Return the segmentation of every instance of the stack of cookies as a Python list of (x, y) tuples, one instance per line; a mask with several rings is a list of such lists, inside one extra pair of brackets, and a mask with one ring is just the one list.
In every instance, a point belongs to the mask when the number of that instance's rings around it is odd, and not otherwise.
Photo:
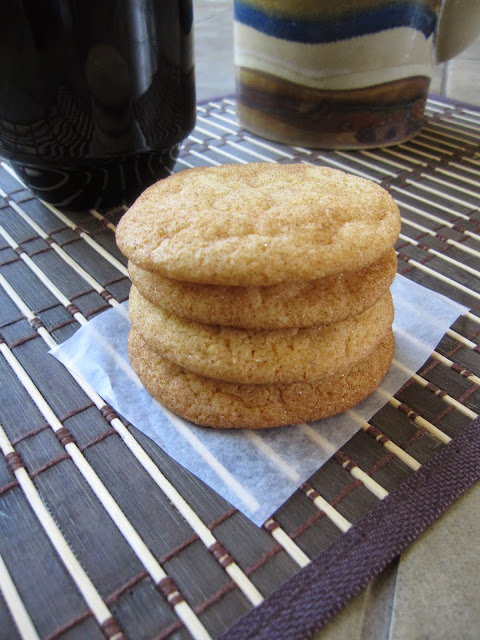
[(129, 309), (132, 324), (128, 344), (131, 365), (150, 394), (175, 413), (195, 423), (218, 428), (266, 428), (315, 420), (347, 410), (372, 393), (384, 376), (392, 360), (394, 346), (392, 326), (394, 312), (390, 287), (396, 272), (396, 257), (393, 245), (400, 231), (400, 211), (389, 194), (375, 183), (336, 170), (300, 164), (255, 163), (186, 170), (159, 182), (145, 191), (120, 221), (117, 231), (118, 246), (129, 259), (129, 272), (132, 282)]

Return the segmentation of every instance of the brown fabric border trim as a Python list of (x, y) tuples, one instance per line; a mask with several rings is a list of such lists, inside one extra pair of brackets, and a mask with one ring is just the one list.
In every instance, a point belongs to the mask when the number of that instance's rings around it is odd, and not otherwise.
[(306, 567), (285, 583), (270, 597), (235, 623), (220, 639), (225, 640), (304, 640), (320, 629), (429, 526), (463, 493), (480, 477), (480, 418), (477, 418), (455, 438), (430, 459), (351, 528), (336, 540)]

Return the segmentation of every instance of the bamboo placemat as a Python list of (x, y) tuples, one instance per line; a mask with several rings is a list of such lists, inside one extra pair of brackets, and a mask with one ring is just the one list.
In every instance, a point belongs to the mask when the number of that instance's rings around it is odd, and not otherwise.
[(176, 168), (252, 161), (307, 162), (341, 168), (374, 180), (389, 189), (400, 206), (404, 226), (397, 246), (398, 272), (471, 308), (452, 326), (420, 372), (259, 529), (109, 408), (91, 387), (75, 379), (47, 352), (94, 316), (128, 298), (127, 263), (114, 244), (114, 229), (123, 210), (67, 216), (43, 204), (18, 182), (5, 165), (0, 166), (0, 448), (0, 638), (89, 639), (220, 638), (301, 637), (323, 624), (479, 476), (479, 430), (475, 420), (479, 409), (480, 358), (477, 342), (480, 326), (480, 110), (434, 97), (428, 101), (426, 126), (413, 141), (387, 149), (356, 152), (324, 152), (283, 146), (258, 138), (237, 128), (233, 99), (222, 99), (198, 106), (197, 128), (183, 145)]

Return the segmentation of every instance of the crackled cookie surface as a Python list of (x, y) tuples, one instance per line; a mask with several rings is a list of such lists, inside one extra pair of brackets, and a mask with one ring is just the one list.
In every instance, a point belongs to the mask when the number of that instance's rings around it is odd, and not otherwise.
[(249, 428), (256, 429), (288, 425), (320, 419), (347, 410), (372, 393), (382, 380), (393, 358), (394, 342), (391, 330), (375, 349), (366, 358), (339, 375), (328, 375), (314, 382), (296, 382), (289, 384), (272, 384), (258, 385), (229, 383), (201, 376), (180, 367), (152, 351), (133, 327), (129, 335), (128, 349), (131, 363), (148, 392), (177, 415), (200, 425), (218, 428)]
[(252, 163), (185, 170), (158, 182), (143, 193), (122, 218), (117, 229), (117, 242), (122, 252), (136, 265), (174, 279), (205, 284), (252, 286), (311, 280), (360, 269), (377, 261), (394, 244), (400, 229), (399, 209), (387, 191), (370, 181), (338, 170), (301, 164), (282, 165), (271, 163)]
[(334, 373), (351, 367), (370, 353), (391, 328), (394, 314), (392, 297), (389, 291), (374, 305), (365, 311), (338, 323), (300, 329), (252, 330), (197, 323), (179, 317), (151, 304), (132, 286), (130, 297), (129, 312), (132, 324), (151, 349), (179, 365), (200, 375), (238, 383), (272, 383), (315, 380), (329, 373)]
[(379, 261), (355, 272), (348, 272), (311, 281), (280, 284), (262, 287), (254, 286), (248, 287), (199, 284), (179, 281), (142, 269), (130, 262), (128, 266), (130, 278), (139, 292), (153, 304), (182, 317), (201, 323), (226, 325), (250, 329), (268, 329), (305, 327), (336, 322), (360, 313), (378, 301), (386, 292), (392, 283), (397, 269), (396, 252), (391, 248)]

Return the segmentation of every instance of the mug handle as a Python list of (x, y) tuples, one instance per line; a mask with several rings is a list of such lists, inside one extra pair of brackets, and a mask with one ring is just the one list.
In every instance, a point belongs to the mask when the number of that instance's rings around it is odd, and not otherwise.
[(441, 5), (435, 44), (435, 62), (440, 63), (445, 62), (449, 60), (460, 53), (472, 43), (480, 33), (480, 0), (444, 0)]

